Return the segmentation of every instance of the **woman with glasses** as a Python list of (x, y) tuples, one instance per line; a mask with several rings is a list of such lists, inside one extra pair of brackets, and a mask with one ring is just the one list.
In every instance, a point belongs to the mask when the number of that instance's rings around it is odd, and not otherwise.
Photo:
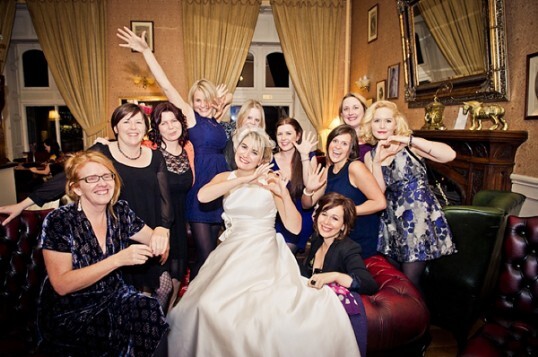
[[(123, 185), (120, 198), (128, 202), (131, 208), (153, 231), (155, 238), (169, 240), (169, 229), (173, 220), (171, 213), (171, 207), (167, 177), (167, 168), (161, 152), (142, 145), (142, 141), (149, 128), (149, 121), (144, 111), (136, 104), (126, 103), (117, 108), (113, 113), (111, 119), (111, 125), (117, 140), (106, 145), (97, 143), (88, 150), (99, 151), (112, 161), (121, 179)], [(137, 288), (149, 293), (157, 298), (165, 309), (172, 293), (172, 281), (170, 275), (163, 266), (168, 258), (168, 248), (161, 256), (149, 259), (146, 264), (126, 269), (125, 279)], [(61, 173), (31, 193), (29, 197), (15, 205), (0, 207), (0, 213), (7, 213), (11, 215), (4, 222), (8, 222), (26, 208), (34, 203), (40, 205), (61, 198), (65, 192), (66, 176)]]
[[(48, 275), (41, 290), (38, 312), (38, 325), (42, 339), (42, 348), (51, 354), (72, 355), (125, 355), (152, 356), (167, 330), (164, 314), (157, 300), (144, 295), (125, 283), (118, 267), (143, 265), (151, 257), (164, 254), (168, 245), (167, 237), (152, 235), (153, 231), (131, 210), (125, 201), (119, 201), (121, 181), (111, 161), (102, 154), (95, 152), (78, 152), (66, 162), (66, 193), (75, 202), (59, 208), (49, 214), (44, 221), (40, 242)], [(131, 240), (141, 243), (129, 245)]]

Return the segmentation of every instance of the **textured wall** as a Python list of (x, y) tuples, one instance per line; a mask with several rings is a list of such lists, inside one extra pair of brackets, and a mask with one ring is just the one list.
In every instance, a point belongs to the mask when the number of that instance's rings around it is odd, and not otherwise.
[[(526, 66), (526, 55), (538, 51), (538, 1), (518, 0), (505, 0), (505, 11), (510, 92), (511, 97), (510, 101), (497, 103), (504, 107), (506, 111), (505, 117), (509, 123), (509, 130), (527, 130), (530, 138), (520, 148), (516, 157), (516, 166), (513, 173), (527, 176), (538, 177), (538, 166), (534, 162), (538, 145), (538, 120), (524, 120), (525, 106)], [(370, 98), (375, 97), (375, 82), (387, 79), (387, 66), (402, 62), (399, 21), (395, 0), (353, 0), (352, 22), (351, 57), (351, 85), (350, 90), (360, 92), (353, 82), (366, 74), (372, 79), (372, 85), (370, 91), (366, 95)], [(413, 129), (418, 129), (424, 124), (424, 112), (423, 108), (409, 109), (403, 97), (403, 71), (401, 66), (400, 75), (399, 97), (394, 101), (407, 116)], [(368, 44), (366, 35), (367, 17), (368, 10), (377, 3), (379, 7), (379, 18), (378, 39)], [(449, 128), (453, 127), (459, 106), (450, 106), (445, 109), (445, 123)]]
[(163, 96), (157, 84), (145, 89), (134, 85), (132, 78), (133, 68), (138, 68), (144, 71), (148, 71), (142, 55), (118, 46), (121, 41), (116, 35), (117, 29), (124, 26), (130, 27), (130, 21), (154, 21), (154, 42), (155, 50), (154, 54), (171, 81), (182, 95), (186, 95), (188, 86), (183, 75), (184, 71), (183, 37), (181, 22), (181, 0), (109, 0), (107, 9), (108, 25), (108, 75), (109, 79), (108, 88), (108, 106), (110, 115), (119, 104), (119, 98), (146, 96)]

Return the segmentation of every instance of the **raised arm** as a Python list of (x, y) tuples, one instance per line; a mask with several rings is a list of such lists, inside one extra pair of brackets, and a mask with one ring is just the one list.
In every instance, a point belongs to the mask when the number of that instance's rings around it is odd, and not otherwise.
[(320, 163), (316, 165), (311, 165), (310, 167), (311, 171), (306, 181), (305, 186), (301, 198), (301, 203), (303, 208), (307, 209), (313, 207), (317, 201), (322, 197), (325, 192), (327, 180), (327, 168), (322, 166)]
[(428, 140), (423, 138), (411, 136), (392, 136), (387, 139), (390, 141), (396, 141), (405, 144), (417, 154), (422, 157), (436, 162), (443, 163), (449, 162), (455, 159), (456, 153), (448, 144)]
[(195, 126), (195, 117), (193, 109), (181, 96), (171, 83), (146, 42), (144, 38), (146, 32), (142, 32), (142, 36), (138, 36), (128, 28), (124, 27), (123, 29), (118, 29), (117, 37), (126, 42), (119, 45), (121, 47), (131, 48), (133, 50), (142, 53), (147, 64), (160, 87), (169, 101), (182, 110), (187, 119), (187, 124), (189, 128)]
[(299, 234), (302, 228), (302, 218), (291, 197), (287, 188), (287, 184), (290, 180), (283, 176), (274, 174), (266, 187), (272, 192), (279, 215), (284, 226), (288, 231), (294, 234)]
[(303, 181), (303, 185), (307, 186), (306, 185), (310, 173), (317, 163), (315, 156), (310, 157), (311, 152), (316, 146), (318, 142), (315, 135), (311, 132), (304, 133), (300, 144), (294, 142), (294, 146), (300, 155), (302, 167)]

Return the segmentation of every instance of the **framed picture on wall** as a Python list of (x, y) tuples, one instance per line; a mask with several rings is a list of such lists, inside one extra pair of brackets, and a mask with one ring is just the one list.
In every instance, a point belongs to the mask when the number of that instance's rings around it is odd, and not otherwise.
[(377, 82), (376, 87), (376, 101), (383, 100), (387, 99), (386, 98), (386, 81), (384, 80)]
[(367, 33), (368, 43), (369, 43), (377, 39), (378, 35), (378, 6), (377, 4), (368, 10), (368, 16), (367, 27), (368, 25)]
[[(153, 21), (131, 21), (131, 31), (133, 31), (137, 36), (141, 36), (144, 31), (145, 31), (145, 39), (148, 45), (152, 52), (154, 52), (154, 38), (153, 25)], [(133, 49), (132, 52), (134, 52)]]
[(399, 64), (392, 65), (388, 67), (388, 72), (387, 76), (388, 84), (386, 99), (394, 99), (398, 98), (399, 82), (399, 72), (400, 64), (398, 63)]
[(525, 119), (538, 119), (538, 52), (527, 55), (527, 77), (526, 96)]

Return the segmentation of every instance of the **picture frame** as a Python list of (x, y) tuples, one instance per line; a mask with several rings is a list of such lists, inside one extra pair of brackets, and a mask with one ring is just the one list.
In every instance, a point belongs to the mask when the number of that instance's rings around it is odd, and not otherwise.
[[(142, 32), (146, 31), (146, 38), (145, 38), (148, 45), (152, 52), (154, 52), (154, 25), (153, 21), (132, 21), (130, 22), (131, 26), (131, 31), (133, 31), (137, 36), (141, 36)], [(136, 52), (133, 49), (132, 52)]]
[(376, 101), (385, 100), (386, 98), (386, 82), (387, 81), (383, 80), (376, 83)]
[(387, 78), (387, 86), (386, 99), (394, 99), (398, 98), (399, 90), (399, 81), (400, 67), (400, 63), (388, 66)]
[(525, 119), (532, 120), (538, 119), (538, 52), (537, 52), (527, 55), (527, 77), (526, 92)]
[(369, 43), (377, 39), (378, 35), (378, 4), (376, 4), (368, 10), (367, 33), (368, 43)]

